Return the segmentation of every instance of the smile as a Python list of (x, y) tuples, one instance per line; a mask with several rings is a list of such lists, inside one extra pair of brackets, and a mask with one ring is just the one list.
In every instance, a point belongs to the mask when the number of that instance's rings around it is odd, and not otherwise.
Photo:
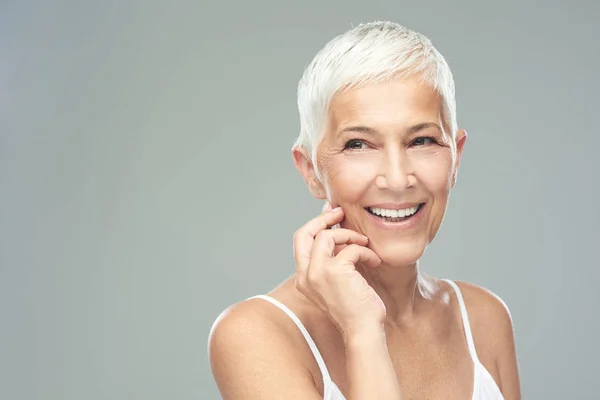
[(387, 209), (375, 207), (366, 207), (365, 209), (372, 215), (382, 220), (390, 222), (400, 222), (408, 220), (419, 212), (419, 210), (423, 207), (424, 203), (421, 203), (412, 207), (401, 209)]

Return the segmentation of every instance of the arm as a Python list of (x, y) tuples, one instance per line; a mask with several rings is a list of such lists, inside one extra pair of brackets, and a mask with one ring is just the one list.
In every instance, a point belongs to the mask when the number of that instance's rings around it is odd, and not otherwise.
[(349, 400), (377, 399), (384, 400), (396, 400), (401, 399), (397, 377), (388, 351), (384, 326), (379, 329), (368, 329), (348, 335), (345, 339), (347, 356), (347, 371), (350, 387)]

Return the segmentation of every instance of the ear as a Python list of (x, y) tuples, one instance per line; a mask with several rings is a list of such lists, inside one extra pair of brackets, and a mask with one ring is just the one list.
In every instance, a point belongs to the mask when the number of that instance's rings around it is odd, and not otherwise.
[(293, 146), (292, 153), (295, 166), (302, 176), (312, 195), (316, 198), (321, 200), (326, 199), (326, 194), (323, 186), (316, 177), (313, 164), (308, 154), (304, 149), (297, 146)]
[(454, 171), (452, 179), (452, 183), (451, 187), (453, 188), (456, 184), (458, 171), (463, 152), (464, 146), (466, 142), (467, 137), (467, 133), (465, 129), (461, 129), (457, 131), (455, 139), (456, 147), (456, 156), (454, 164)]

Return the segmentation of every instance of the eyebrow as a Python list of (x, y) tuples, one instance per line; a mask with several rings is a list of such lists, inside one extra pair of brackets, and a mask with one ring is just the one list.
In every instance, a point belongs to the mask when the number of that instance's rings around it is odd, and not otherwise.
[[(352, 126), (346, 127), (342, 129), (338, 132), (336, 136), (340, 136), (342, 134), (346, 132), (354, 132), (370, 134), (378, 134), (377, 130), (366, 126), (359, 125), (357, 126)], [(441, 132), (444, 132), (439, 125), (435, 123), (429, 122), (414, 125), (406, 129), (405, 129), (404, 133), (408, 135), (413, 134), (427, 128), (435, 128)]]

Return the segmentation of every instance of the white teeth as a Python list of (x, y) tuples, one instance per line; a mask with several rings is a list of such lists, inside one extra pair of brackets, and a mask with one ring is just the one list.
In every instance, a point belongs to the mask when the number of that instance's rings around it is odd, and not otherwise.
[(418, 205), (413, 207), (405, 209), (397, 210), (390, 209), (374, 208), (369, 207), (369, 210), (373, 213), (380, 216), (391, 218), (405, 217), (410, 216), (416, 213), (419, 207)]

